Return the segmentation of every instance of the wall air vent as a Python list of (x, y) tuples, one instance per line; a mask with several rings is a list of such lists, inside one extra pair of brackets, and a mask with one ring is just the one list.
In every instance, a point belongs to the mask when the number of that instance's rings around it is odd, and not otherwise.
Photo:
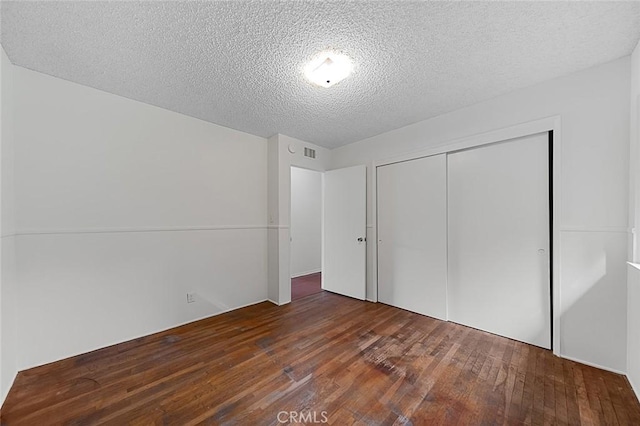
[(310, 158), (315, 159), (316, 157), (316, 151), (313, 149), (305, 147), (304, 150), (304, 156)]

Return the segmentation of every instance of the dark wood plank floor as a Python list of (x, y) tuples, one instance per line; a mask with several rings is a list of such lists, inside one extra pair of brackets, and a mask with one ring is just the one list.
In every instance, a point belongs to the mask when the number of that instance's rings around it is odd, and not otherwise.
[(297, 412), (339, 425), (362, 424), (430, 425), (445, 424), (640, 424), (640, 406), (624, 377), (553, 356), (549, 351), (461, 326), (425, 317), (381, 304), (367, 303), (322, 291), (282, 307), (264, 303), (20, 373), (1, 411), (3, 425), (96, 424), (157, 424), (180, 425), (205, 424), (271, 425), (301, 418), (278, 412)]
[(309, 295), (321, 292), (322, 291), (321, 284), (321, 273), (320, 272), (311, 274), (294, 278), (291, 279), (291, 296), (292, 300), (296, 300)]

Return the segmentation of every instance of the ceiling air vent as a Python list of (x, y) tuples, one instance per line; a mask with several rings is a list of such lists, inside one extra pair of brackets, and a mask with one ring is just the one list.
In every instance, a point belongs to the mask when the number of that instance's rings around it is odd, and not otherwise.
[(304, 150), (304, 156), (310, 158), (315, 159), (316, 157), (316, 151), (313, 149), (305, 147)]

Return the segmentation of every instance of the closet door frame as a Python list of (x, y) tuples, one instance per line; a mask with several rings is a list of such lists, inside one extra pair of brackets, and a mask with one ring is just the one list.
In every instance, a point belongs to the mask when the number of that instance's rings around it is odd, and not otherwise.
[(376, 179), (377, 167), (415, 159), (467, 149), (550, 131), (550, 140), (552, 140), (552, 148), (549, 153), (551, 160), (552, 191), (550, 200), (552, 205), (551, 214), (551, 245), (552, 249), (551, 266), (552, 346), (552, 350), (555, 355), (560, 355), (561, 351), (560, 320), (560, 264), (560, 245), (561, 189), (561, 116), (553, 116), (492, 131), (452, 140), (427, 149), (420, 150), (380, 160), (374, 161), (371, 173), (373, 192), (372, 206), (373, 205), (372, 217), (374, 225), (372, 231), (374, 244), (372, 246), (374, 262), (372, 266), (375, 283), (374, 287), (375, 291), (373, 301), (378, 302), (377, 245), (377, 183)]

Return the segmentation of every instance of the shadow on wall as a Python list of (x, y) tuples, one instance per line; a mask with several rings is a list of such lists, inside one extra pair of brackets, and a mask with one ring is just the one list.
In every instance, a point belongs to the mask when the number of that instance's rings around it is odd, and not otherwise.
[[(562, 355), (620, 371), (626, 371), (626, 340), (627, 318), (626, 295), (626, 263), (619, 261), (621, 253), (617, 253), (607, 250), (591, 251), (588, 246), (584, 246), (563, 254), (563, 270), (569, 271), (563, 279), (560, 320)], [(625, 240), (627, 235), (621, 234)]]

